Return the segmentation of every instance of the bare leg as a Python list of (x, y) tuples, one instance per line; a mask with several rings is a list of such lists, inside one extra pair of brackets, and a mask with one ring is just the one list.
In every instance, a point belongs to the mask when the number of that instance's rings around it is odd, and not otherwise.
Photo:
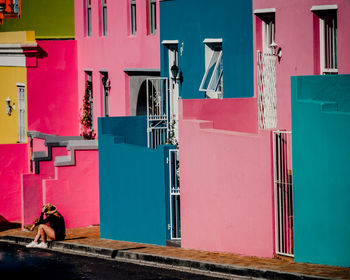
[(47, 242), (47, 238), (52, 239), (50, 240), (55, 240), (55, 234), (54, 230), (50, 227), (46, 225), (42, 224), (40, 225), (39, 226), (38, 231), (36, 236), (34, 240), (36, 242), (38, 242), (42, 237), (42, 241), (45, 243)]

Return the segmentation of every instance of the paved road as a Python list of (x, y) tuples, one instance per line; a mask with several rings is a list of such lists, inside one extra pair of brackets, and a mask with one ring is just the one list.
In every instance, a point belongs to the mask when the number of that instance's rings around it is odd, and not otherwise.
[(193, 280), (200, 279), (206, 280), (213, 279), (222, 279), (184, 272), (135, 264), (84, 256), (66, 254), (49, 250), (26, 248), (22, 246), (12, 244), (0, 243), (0, 279), (45, 279), (49, 280), (62, 279), (66, 280), (75, 279), (169, 279), (173, 280), (182, 279), (189, 279)]

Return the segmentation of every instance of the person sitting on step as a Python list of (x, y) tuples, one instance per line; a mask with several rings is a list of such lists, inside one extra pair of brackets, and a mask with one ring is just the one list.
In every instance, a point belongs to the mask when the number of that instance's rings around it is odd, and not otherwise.
[[(30, 229), (32, 232), (36, 226), (38, 226), (38, 230), (36, 235), (33, 241), (29, 243), (26, 247), (30, 248), (34, 247), (43, 248), (48, 248), (47, 241), (48, 238), (54, 241), (59, 241), (64, 240), (65, 236), (65, 224), (63, 216), (58, 212), (56, 206), (49, 203), (42, 207), (41, 215), (39, 221), (33, 224), (33, 225)], [(43, 240), (39, 243), (40, 238)], [(49, 226), (45, 225), (49, 222)], [(44, 220), (44, 213), (46, 217)]]

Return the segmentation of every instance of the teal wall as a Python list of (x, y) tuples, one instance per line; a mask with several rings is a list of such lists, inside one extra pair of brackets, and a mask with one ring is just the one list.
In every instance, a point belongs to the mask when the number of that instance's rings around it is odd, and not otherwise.
[(4, 24), (0, 26), (0, 32), (13, 31), (36, 31), (36, 39), (66, 38), (74, 38), (74, 0), (21, 0), (21, 18), (4, 18)]
[(295, 212), (294, 221), (295, 228), (294, 232), (295, 238), (295, 261), (350, 267), (350, 178), (349, 174), (350, 160), (350, 75), (330, 75), (328, 76), (314, 76), (292, 77), (292, 95), (293, 171), (294, 205)]
[[(193, 99), (204, 98), (205, 94), (198, 90), (200, 86), (205, 70), (205, 45), (202, 40), (209, 38), (222, 38), (223, 60), (223, 79), (224, 89), (223, 94), (224, 98), (243, 97), (250, 97), (254, 96), (254, 81), (253, 40), (253, 32), (252, 1), (242, 0), (218, 0), (214, 1), (210, 0), (193, 1), (183, 0), (177, 0), (175, 1), (166, 1), (160, 2), (160, 41), (167, 40), (179, 40), (178, 49), (182, 49), (182, 55), (179, 51), (179, 67), (183, 74), (183, 82), (180, 88), (180, 94), (183, 99)], [(161, 76), (168, 76), (168, 57), (167, 48), (161, 44)]]
[(167, 228), (169, 217), (168, 208), (169, 202), (168, 167), (166, 160), (170, 146), (161, 146), (156, 149), (148, 149), (145, 142), (146, 130), (146, 119), (144, 115), (135, 117), (115, 117), (99, 119), (99, 163), (100, 197), (100, 222), (101, 238), (161, 245), (166, 245), (166, 241), (169, 237), (169, 232)]

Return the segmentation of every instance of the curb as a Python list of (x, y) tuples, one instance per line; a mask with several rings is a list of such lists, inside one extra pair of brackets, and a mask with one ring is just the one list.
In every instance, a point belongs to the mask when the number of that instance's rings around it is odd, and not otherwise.
[[(326, 279), (328, 280), (333, 278), (319, 276), (315, 276), (297, 273), (274, 270), (269, 270), (256, 268), (252, 268), (234, 265), (228, 265), (194, 260), (175, 258), (166, 256), (134, 252), (123, 250), (118, 250), (107, 248), (88, 246), (90, 245), (77, 244), (61, 241), (57, 241), (53, 242), (49, 242), (49, 249), (56, 250), (63, 250), (74, 251), (78, 253), (83, 253), (96, 255), (101, 257), (105, 257), (113, 259), (120, 258), (120, 259), (144, 262), (166, 265), (179, 268), (194, 269), (204, 272), (219, 273), (231, 276), (231, 277), (238, 276), (250, 277), (268, 279), (282, 279), (295, 280), (300, 279), (305, 280)], [(15, 243), (21, 245), (27, 244), (34, 239), (32, 238), (13, 236), (0, 236), (0, 242)]]

